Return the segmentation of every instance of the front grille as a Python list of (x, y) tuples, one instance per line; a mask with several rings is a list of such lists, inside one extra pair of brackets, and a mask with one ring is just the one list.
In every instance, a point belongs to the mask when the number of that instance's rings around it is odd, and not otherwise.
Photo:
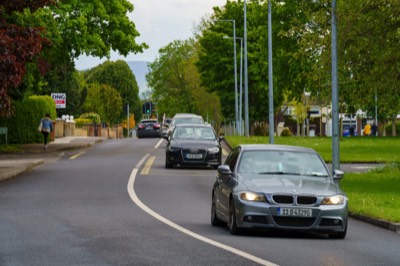
[[(184, 161), (193, 162), (201, 162), (205, 160), (207, 156), (207, 151), (203, 149), (182, 149), (182, 157)], [(202, 155), (201, 158), (188, 158), (188, 154), (197, 155), (197, 154), (201, 154)]]
[(280, 226), (293, 227), (309, 227), (314, 223), (315, 219), (316, 218), (308, 218), (288, 217), (283, 217), (273, 216), (273, 218), (276, 224)]
[(313, 196), (298, 196), (297, 199), (297, 204), (302, 205), (311, 205), (316, 203), (317, 201), (317, 197)]
[(272, 198), (275, 203), (282, 204), (293, 204), (294, 201), (293, 196), (287, 195), (273, 195)]

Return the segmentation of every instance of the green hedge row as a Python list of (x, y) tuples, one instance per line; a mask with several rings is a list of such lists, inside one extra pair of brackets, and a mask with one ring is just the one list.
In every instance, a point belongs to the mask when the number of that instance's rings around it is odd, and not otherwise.
[[(43, 137), (37, 130), (40, 122), (47, 112), (49, 113), (52, 120), (55, 120), (57, 116), (56, 107), (53, 99), (49, 96), (31, 96), (21, 101), (13, 101), (13, 115), (10, 117), (0, 117), (0, 127), (8, 127), (8, 144), (15, 144), (38, 143), (43, 142)], [(0, 135), (0, 144), (5, 144), (5, 135)]]

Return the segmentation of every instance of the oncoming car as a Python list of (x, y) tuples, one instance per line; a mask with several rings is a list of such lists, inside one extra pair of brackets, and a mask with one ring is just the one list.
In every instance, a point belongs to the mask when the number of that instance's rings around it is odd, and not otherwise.
[(216, 168), (221, 164), (222, 152), (220, 141), (211, 125), (207, 124), (180, 124), (175, 127), (171, 137), (169, 137), (165, 150), (165, 168), (171, 168), (178, 165), (181, 166), (185, 165), (196, 166), (206, 166)]
[(231, 151), (224, 164), (218, 167), (217, 176), (212, 192), (211, 217), (211, 225), (216, 226), (226, 224), (232, 234), (237, 234), (247, 228), (279, 229), (289, 231), (315, 231), (327, 234), (331, 238), (345, 238), (347, 230), (348, 210), (348, 200), (346, 194), (339, 189), (338, 180), (344, 177), (343, 171), (336, 170), (332, 176), (323, 160), (313, 149), (300, 147), (280, 145), (266, 145), (250, 144), (248, 145), (240, 145)]
[(189, 113), (177, 113), (172, 119), (169, 125), (168, 126), (167, 134), (163, 137), (166, 138), (166, 139), (171, 136), (174, 129), (176, 125), (181, 124), (204, 124), (204, 121), (202, 117), (198, 115)]
[(137, 127), (136, 132), (136, 134), (137, 138), (150, 137), (155, 137), (160, 138), (161, 136), (161, 127), (157, 120), (158, 119), (144, 119), (142, 120), (141, 120)]

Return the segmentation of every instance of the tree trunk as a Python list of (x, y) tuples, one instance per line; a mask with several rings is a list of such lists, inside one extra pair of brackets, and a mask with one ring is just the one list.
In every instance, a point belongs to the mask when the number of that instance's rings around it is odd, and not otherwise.
[(395, 116), (392, 120), (392, 136), (396, 136), (396, 119)]

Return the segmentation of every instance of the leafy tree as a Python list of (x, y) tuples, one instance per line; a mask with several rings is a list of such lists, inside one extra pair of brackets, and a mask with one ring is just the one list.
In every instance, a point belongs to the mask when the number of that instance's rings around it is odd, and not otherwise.
[(177, 113), (195, 113), (201, 115), (206, 119), (208, 118), (218, 127), (221, 120), (221, 115), (219, 99), (215, 93), (209, 93), (204, 86), (200, 86), (200, 77), (196, 65), (195, 65), (198, 60), (198, 45), (193, 38), (185, 41), (176, 40), (159, 50), (159, 56), (154, 62), (149, 64), (150, 71), (146, 77), (148, 83), (152, 90), (152, 98), (157, 104), (157, 109), (160, 114), (166, 113), (169, 117)]
[(93, 83), (89, 85), (87, 98), (86, 98), (84, 106), (87, 111), (98, 113), (100, 116), (102, 121), (108, 123), (112, 125), (118, 121), (120, 117), (121, 111), (122, 102), (122, 98), (117, 90), (106, 84), (101, 84)]
[(117, 90), (122, 98), (122, 104), (115, 110), (119, 115), (120, 120), (121, 119), (126, 116), (122, 112), (124, 104), (129, 103), (130, 107), (130, 110), (134, 113), (135, 117), (140, 117), (141, 111), (141, 106), (139, 96), (139, 90), (137, 82), (135, 77), (129, 66), (124, 60), (118, 60), (115, 62), (108, 61), (90, 70), (85, 73), (85, 80), (87, 84), (93, 83), (106, 84)]
[(33, 62), (39, 64), (39, 69), (43, 70), (43, 60), (38, 57), (43, 48), (50, 44), (49, 40), (43, 36), (45, 30), (39, 27), (22, 25), (17, 22), (15, 12), (21, 12), (26, 8), (28, 13), (33, 12), (42, 7), (53, 3), (53, 1), (47, 0), (30, 1), (16, 0), (4, 0), (0, 5), (0, 94), (0, 103), (1, 107), (0, 112), (1, 115), (11, 115), (11, 100), (9, 95), (11, 90), (16, 88), (21, 84), (23, 76), (26, 72), (26, 64)]

